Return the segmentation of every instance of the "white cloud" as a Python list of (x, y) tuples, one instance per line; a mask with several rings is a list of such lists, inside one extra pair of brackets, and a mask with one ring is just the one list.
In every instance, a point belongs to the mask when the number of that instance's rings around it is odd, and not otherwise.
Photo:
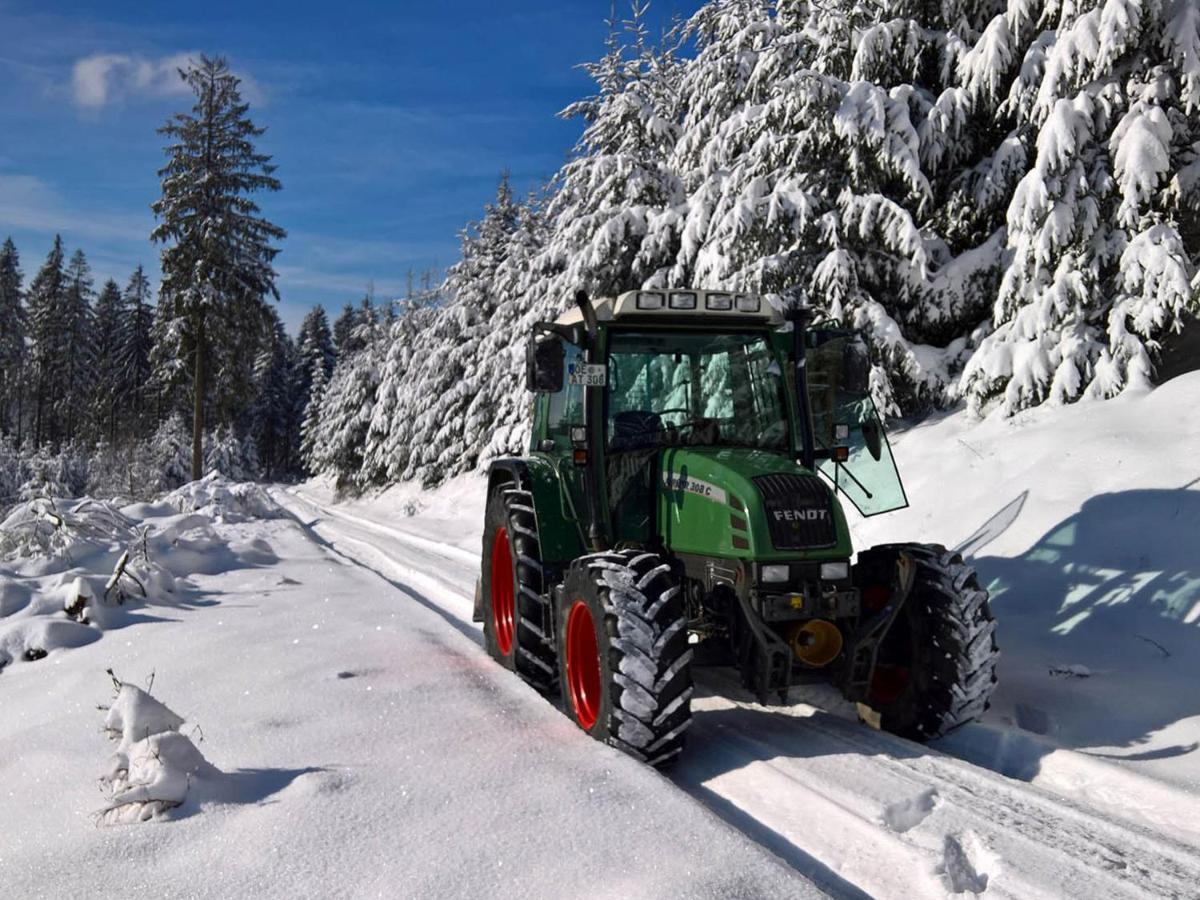
[[(75, 104), (88, 110), (98, 110), (111, 103), (132, 97), (159, 97), (188, 95), (191, 91), (179, 74), (179, 69), (183, 68), (199, 57), (199, 53), (180, 53), (152, 59), (136, 55), (100, 53), (81, 58), (74, 65), (72, 73), (72, 93)], [(242, 97), (255, 105), (264, 102), (264, 93), (256, 82), (247, 76), (240, 75)]]
[(59, 232), (73, 240), (83, 239), (138, 243), (148, 242), (149, 233), (153, 226), (153, 218), (148, 208), (143, 214), (114, 213), (78, 207), (72, 203), (53, 185), (33, 175), (0, 173), (0, 233), (24, 230), (47, 235)]

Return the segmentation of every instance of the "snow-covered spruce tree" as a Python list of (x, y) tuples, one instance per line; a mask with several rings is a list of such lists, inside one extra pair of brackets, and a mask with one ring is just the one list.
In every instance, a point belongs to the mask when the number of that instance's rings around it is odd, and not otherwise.
[(554, 237), (544, 250), (543, 268), (557, 276), (549, 292), (568, 297), (581, 288), (596, 296), (605, 296), (645, 284), (661, 282), (677, 245), (678, 205), (684, 198), (681, 182), (666, 160), (678, 137), (677, 83), (680, 72), (671, 53), (656, 53), (647, 45), (644, 18), (647, 5), (633, 4), (631, 18), (620, 25), (611, 21), (606, 55), (599, 61), (583, 67), (597, 84), (598, 94), (569, 106), (559, 114), (565, 118), (581, 118), (586, 125), (573, 157), (554, 178), (546, 215), (554, 224)]
[(122, 348), (122, 334), (128, 314), (124, 297), (118, 284), (110, 279), (105, 284), (98, 295), (95, 308), (93, 352), (94, 362), (92, 405), (90, 416), (94, 433), (103, 437), (111, 446), (116, 440), (117, 434), (118, 412), (124, 399), (120, 360)]
[(17, 249), (10, 236), (0, 248), (0, 435), (11, 435), (15, 443), (20, 444), (24, 393), (22, 389), (26, 360), (26, 326), (22, 287), (23, 280)]
[(253, 481), (259, 476), (259, 462), (256, 444), (252, 436), (240, 437), (232, 427), (222, 425), (205, 435), (203, 465), (205, 474), (216, 472), (233, 481)]
[(524, 340), (512, 340), (512, 335), (527, 336), (536, 320), (554, 318), (570, 300), (570, 295), (559, 294), (561, 282), (548, 283), (547, 263), (543, 252), (550, 238), (542, 197), (531, 197), (520, 205), (518, 225), (509, 238), (507, 250), (493, 280), (500, 301), (491, 317), (488, 330), (480, 344), (478, 372), (476, 376), (477, 391), (465, 411), (463, 427), (468, 450), (457, 471), (466, 471), (500, 456), (523, 451), (527, 443), (532, 406), (524, 384)]
[(1200, 9), (1193, 0), (1082, 0), (1072, 3), (1012, 3), (992, 20), (971, 54), (997, 59), (993, 75), (980, 81), (980, 101), (1011, 121), (1033, 162), (1014, 192), (1008, 208), (1008, 244), (1012, 257), (994, 307), (994, 333), (985, 340), (963, 374), (963, 387), (976, 411), (995, 404), (1007, 414), (1044, 401), (1069, 402), (1084, 396), (1105, 397), (1151, 384), (1160, 339), (1181, 327), (1185, 314), (1200, 312), (1200, 232), (1195, 225), (1200, 207)]
[(383, 343), (375, 315), (367, 308), (356, 324), (348, 346), (362, 348), (347, 356), (340, 354), (319, 410), (309, 467), (317, 473), (334, 475), (339, 490), (355, 490), (362, 487), (363, 457), (384, 355)]
[(55, 401), (56, 415), (63, 427), (67, 440), (76, 441), (83, 439), (89, 429), (89, 410), (94, 393), (96, 378), (93, 329), (94, 323), (93, 301), (94, 293), (90, 267), (82, 250), (75, 250), (65, 273), (65, 287), (62, 310), (58, 319), (62, 356), (57, 362), (60, 380)]
[(358, 310), (352, 302), (346, 302), (333, 325), (332, 332), (336, 356), (348, 355), (353, 352), (352, 344), (352, 334), (358, 319)]
[(988, 120), (975, 122), (956, 79), (955, 63), (984, 0), (924, 4), (843, 0), (824, 4), (740, 2), (708, 3), (681, 31), (698, 49), (681, 76), (682, 133), (672, 160), (688, 190), (681, 249), (670, 281), (772, 292), (798, 291), (831, 316), (868, 331), (875, 348), (874, 384), (877, 402), (891, 413), (947, 399), (970, 335), (984, 318), (998, 278), (1002, 220), (994, 213), (971, 224), (942, 212), (963, 171), (988, 157), (1003, 135)]
[(271, 244), (286, 237), (284, 230), (263, 218), (252, 194), (281, 189), (268, 156), (257, 151), (253, 142), (265, 132), (247, 117), (248, 105), (241, 100), (238, 80), (223, 59), (204, 57), (179, 73), (197, 99), (191, 112), (177, 115), (159, 130), (172, 141), (166, 148), (167, 164), (160, 170), (162, 197), (152, 206), (159, 223), (150, 236), (163, 245), (160, 317), (164, 322), (159, 334), (171, 340), (175, 358), (190, 360), (193, 433), (192, 474), (195, 479), (203, 475), (202, 441), (205, 425), (206, 401), (211, 401), (218, 424), (229, 424), (246, 408), (255, 348), (266, 297), (278, 298), (272, 262), (278, 250)]
[(411, 413), (414, 407), (430, 401), (419, 396), (425, 389), (420, 379), (422, 364), (443, 345), (434, 343), (433, 335), (444, 312), (437, 291), (427, 287), (419, 291), (415, 290), (410, 279), (407, 298), (400, 302), (396, 317), (386, 329), (386, 348), (382, 350), (383, 366), (367, 432), (360, 479), (362, 484), (381, 484), (401, 480), (409, 466), (415, 426)]
[(263, 477), (271, 479), (291, 473), (296, 467), (295, 454), (299, 439), (299, 426), (295, 393), (298, 387), (296, 349), (274, 309), (269, 311), (269, 332), (265, 337), (255, 362), (255, 402), (251, 410), (249, 432), (254, 437)]
[(308, 401), (304, 408), (300, 434), (300, 460), (305, 470), (311, 474), (319, 472), (319, 460), (317, 456), (317, 450), (320, 433), (321, 410), (328, 387), (328, 377), (323, 366), (316, 366), (313, 370)]
[(31, 436), (35, 447), (58, 439), (60, 435), (54, 412), (53, 401), (60, 386), (61, 370), (58, 365), (63, 349), (63, 309), (65, 302), (66, 283), (64, 267), (64, 254), (61, 237), (56, 235), (52, 248), (45, 261), (31, 282), (28, 294), (29, 335), (31, 339), (30, 362), (30, 378), (33, 390), (33, 431)]
[(313, 376), (317, 365), (323, 369), (327, 380), (333, 368), (336, 356), (331, 330), (324, 308), (319, 305), (313, 307), (304, 317), (296, 341), (301, 364), (300, 385), (300, 399), (302, 407), (306, 407)]
[(148, 468), (157, 480), (157, 489), (161, 491), (173, 490), (190, 480), (191, 468), (191, 443), (189, 427), (180, 415), (174, 413), (162, 421), (154, 432), (144, 453), (150, 463)]
[(153, 310), (150, 304), (150, 285), (140, 264), (133, 273), (124, 291), (125, 312), (119, 332), (120, 345), (116, 362), (117, 367), (116, 382), (119, 395), (122, 419), (128, 422), (133, 433), (140, 437), (151, 422), (151, 410), (150, 406), (152, 375), (151, 356), (153, 336)]
[(481, 342), (495, 329), (504, 327), (493, 320), (497, 307), (508, 299), (497, 290), (496, 275), (506, 258), (513, 234), (519, 226), (520, 209), (514, 201), (507, 172), (501, 178), (494, 202), (487, 205), (482, 220), (468, 226), (461, 235), (461, 259), (448, 273), (444, 288), (449, 300), (420, 338), (419, 365), (410, 370), (411, 390), (401, 394), (396, 415), (411, 422), (408, 439), (409, 453), (404, 476), (432, 486), (452, 474), (474, 468), (476, 436), (466, 434), (464, 413), (480, 389)]

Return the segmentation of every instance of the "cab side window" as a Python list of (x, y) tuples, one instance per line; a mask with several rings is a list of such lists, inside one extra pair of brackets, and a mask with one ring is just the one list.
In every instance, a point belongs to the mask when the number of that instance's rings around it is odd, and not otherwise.
[[(564, 384), (561, 390), (549, 396), (547, 412), (547, 437), (554, 441), (556, 449), (570, 449), (570, 427), (583, 425), (583, 387), (579, 385), (568, 385), (564, 376)], [(569, 371), (573, 363), (582, 362), (582, 352), (580, 347), (564, 342), (564, 372)]]

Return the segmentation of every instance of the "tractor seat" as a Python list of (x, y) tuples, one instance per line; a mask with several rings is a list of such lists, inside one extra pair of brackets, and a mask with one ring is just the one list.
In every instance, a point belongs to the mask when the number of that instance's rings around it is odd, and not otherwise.
[(663, 428), (661, 417), (653, 411), (639, 410), (631, 410), (617, 413), (613, 419), (614, 431), (610, 447), (614, 451), (622, 451), (646, 448), (656, 446), (660, 443)]

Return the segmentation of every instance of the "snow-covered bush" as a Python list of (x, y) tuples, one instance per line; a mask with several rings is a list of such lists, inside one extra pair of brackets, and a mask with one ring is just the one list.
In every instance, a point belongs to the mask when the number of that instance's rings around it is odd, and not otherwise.
[(221, 773), (207, 761), (192, 741), (179, 731), (185, 720), (141, 688), (113, 677), (116, 695), (105, 716), (104, 729), (117, 746), (99, 782), (107, 795), (107, 804), (97, 814), (104, 824), (129, 824), (149, 821), (182, 804), (195, 780), (215, 780)]
[(235, 522), (253, 518), (278, 518), (284, 513), (263, 487), (249, 482), (236, 483), (224, 477), (221, 473), (213, 471), (200, 480), (188, 483), (164, 496), (162, 501), (182, 513), (202, 512), (217, 521)]

